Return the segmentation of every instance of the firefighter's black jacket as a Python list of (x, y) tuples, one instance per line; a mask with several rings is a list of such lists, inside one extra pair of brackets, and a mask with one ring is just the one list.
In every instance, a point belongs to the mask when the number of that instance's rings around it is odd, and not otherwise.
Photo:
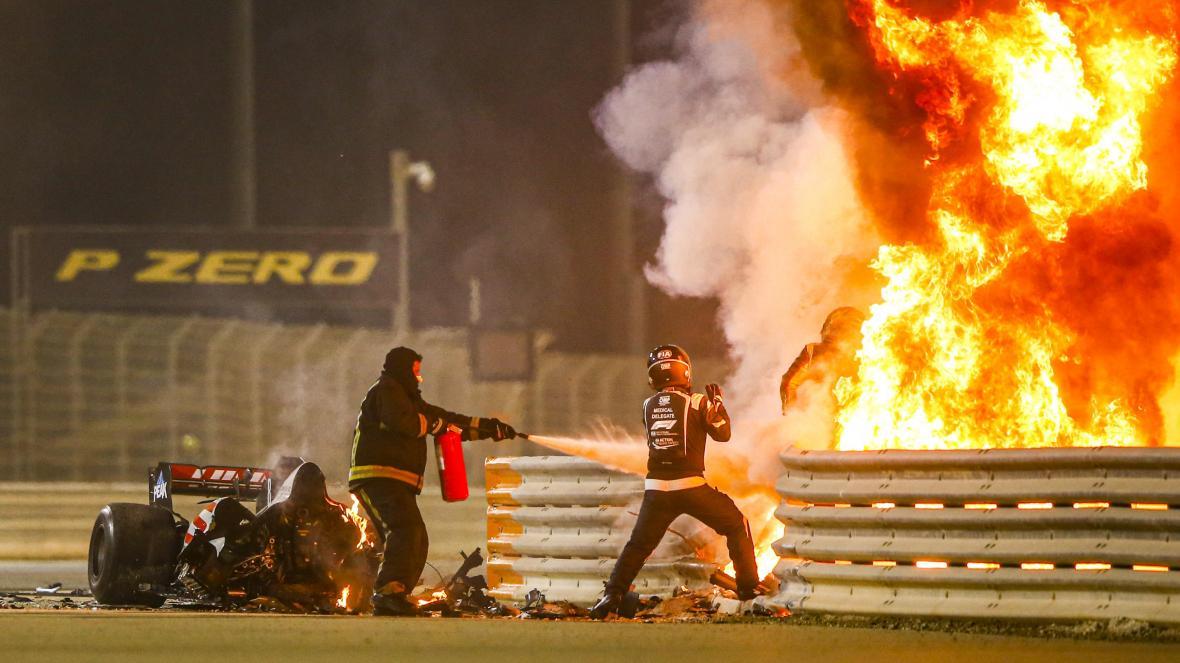
[(412, 397), (401, 384), (389, 374), (384, 374), (370, 387), (361, 406), (354, 434), (349, 482), (350, 490), (370, 479), (384, 478), (401, 481), (421, 491), (427, 458), (426, 436), (440, 434), (450, 425), (463, 429), (466, 440), (478, 437), (479, 419), (447, 411), (424, 401), (416, 394)]
[(710, 400), (701, 394), (675, 388), (669, 388), (656, 393), (644, 402), (644, 419), (649, 448), (648, 479), (675, 480), (704, 474), (704, 459), (707, 436), (721, 442), (729, 441), (731, 434), (730, 419), (722, 402)]

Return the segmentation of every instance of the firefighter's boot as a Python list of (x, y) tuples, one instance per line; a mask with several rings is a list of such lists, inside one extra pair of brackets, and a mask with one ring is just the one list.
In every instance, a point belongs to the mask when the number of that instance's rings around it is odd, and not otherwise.
[(421, 616), (421, 611), (408, 597), (403, 584), (396, 580), (385, 585), (372, 595), (373, 616)]
[(612, 614), (617, 614), (623, 602), (623, 596), (616, 593), (606, 592), (590, 610), (590, 618), (597, 620), (604, 619)]

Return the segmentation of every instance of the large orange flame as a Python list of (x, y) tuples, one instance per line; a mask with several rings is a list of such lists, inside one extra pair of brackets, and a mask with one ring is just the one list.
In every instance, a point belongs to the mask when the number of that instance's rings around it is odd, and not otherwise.
[(359, 531), (359, 539), (356, 545), (357, 550), (365, 549), (366, 544), (374, 543), (369, 530), (368, 520), (362, 515), (360, 503), (355, 495), (350, 495), (351, 499), (351, 505), (346, 511), (347, 515), (357, 527)]
[(916, 102), (924, 111), (931, 193), (927, 214), (935, 239), (922, 245), (883, 245), (873, 266), (888, 281), (865, 326), (857, 376), (837, 383), (839, 448), (963, 448), (1003, 446), (1128, 445), (1149, 441), (1125, 384), (1091, 377), (1084, 399), (1065, 395), (1060, 374), (1090, 368), (1078, 342), (1079, 327), (1063, 319), (1049, 304), (1040, 256), (1062, 244), (1079, 218), (1094, 223), (1148, 186), (1141, 120), (1177, 65), (1177, 41), (1173, 34), (1155, 34), (1109, 4), (1067, 5), (1057, 12), (1037, 0), (1009, 3), (1007, 12), (989, 11), (975, 17), (967, 10), (940, 22), (897, 8), (887, 0), (853, 0), (853, 15), (866, 29), (877, 60), (898, 80), (917, 84)]
[[(755, 540), (755, 561), (759, 579), (763, 579), (773, 571), (780, 559), (777, 552), (772, 547), (773, 543), (782, 538), (786, 528), (783, 523), (773, 519), (773, 515), (761, 517), (759, 521), (767, 523)], [(735, 565), (731, 562), (722, 570), (731, 575), (735, 575)]]

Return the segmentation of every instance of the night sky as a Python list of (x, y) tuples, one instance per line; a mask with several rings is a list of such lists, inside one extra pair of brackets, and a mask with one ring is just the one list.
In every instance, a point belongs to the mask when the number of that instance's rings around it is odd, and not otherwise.
[[(612, 0), (256, 0), (253, 4), (257, 224), (261, 227), (388, 227), (388, 151), (398, 146), (431, 163), (438, 174), (436, 189), (411, 196), (413, 319), (416, 326), (463, 324), (467, 318), (467, 283), (472, 276), (482, 279), (485, 322), (553, 328), (561, 347), (583, 350), (624, 349), (613, 275), (625, 266), (634, 274), (653, 253), (661, 230), (658, 200), (644, 181), (635, 180), (632, 196), (637, 254), (631, 265), (621, 266), (612, 248), (611, 223), (621, 171), (592, 124), (591, 110), (620, 79), (620, 47), (632, 62), (667, 56), (666, 25), (680, 13), (677, 3), (637, 0), (630, 4), (631, 33), (622, 36)], [(218, 226), (234, 224), (235, 87), (242, 61), (235, 55), (234, 6), (231, 2), (8, 0), (0, 4), (0, 129), (4, 156), (0, 186), (4, 225)], [(649, 338), (715, 346), (711, 302), (670, 302), (649, 289)]]

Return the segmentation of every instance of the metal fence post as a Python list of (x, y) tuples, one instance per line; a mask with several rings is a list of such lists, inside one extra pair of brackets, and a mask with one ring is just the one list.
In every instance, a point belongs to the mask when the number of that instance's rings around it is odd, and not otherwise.
[[(529, 427), (535, 432), (542, 434), (549, 432), (543, 429), (554, 427), (550, 418), (550, 413), (555, 412), (559, 409), (546, 400), (556, 376), (566, 375), (564, 359), (563, 355), (551, 354), (538, 361), (538, 368), (534, 382), (532, 386), (533, 391), (530, 400), (530, 409), (527, 419)], [(564, 430), (554, 430), (553, 433), (564, 433), (569, 432)]]
[(205, 432), (206, 442), (214, 453), (221, 454), (221, 442), (218, 438), (219, 429), (217, 397), (218, 393), (217, 380), (219, 372), (219, 355), (218, 350), (227, 337), (240, 325), (239, 321), (234, 320), (226, 323), (211, 337), (207, 348), (205, 369), (206, 423), (206, 428)]
[(256, 342), (250, 350), (250, 393), (249, 397), (251, 434), (255, 455), (259, 459), (265, 458), (265, 451), (264, 398), (264, 378), (262, 370), (262, 356), (265, 349), (282, 330), (282, 326), (275, 324), (256, 338)]
[(336, 360), (336, 384), (337, 404), (342, 406), (348, 403), (351, 398), (357, 398), (358, 407), (360, 395), (351, 394), (349, 390), (351, 386), (348, 379), (349, 363), (347, 359), (354, 349), (367, 334), (365, 330), (358, 329), (342, 344), (334, 356)]
[(50, 318), (46, 313), (34, 317), (27, 313), (24, 339), (26, 359), (24, 402), (25, 440), (25, 465), (24, 475), (27, 480), (35, 477), (34, 465), (32, 458), (37, 445), (37, 403), (40, 386), (36, 354), (37, 340)]
[(71, 402), (70, 413), (70, 424), (72, 432), (81, 430), (84, 424), (82, 412), (85, 410), (86, 398), (83, 376), (82, 355), (82, 346), (97, 321), (101, 318), (101, 314), (89, 314), (76, 329), (71, 337), (69, 344), (70, 357), (69, 361), (70, 397)]
[[(619, 360), (615, 359), (610, 362), (615, 365), (613, 369), (603, 370), (602, 386), (600, 390), (599, 416), (611, 422), (616, 426), (626, 427), (626, 422), (615, 419), (615, 413), (621, 414), (633, 406), (629, 399), (633, 390), (629, 386), (631, 374), (635, 366), (628, 360)], [(639, 403), (634, 403), (635, 421), (639, 420)], [(620, 398), (629, 401), (619, 404)]]
[[(128, 347), (132, 338), (136, 333), (150, 318), (141, 317), (135, 319), (119, 336), (115, 345), (115, 379), (117, 411), (120, 416), (126, 415), (129, 405), (128, 390), (129, 356)], [(126, 436), (120, 436), (118, 444), (118, 464), (123, 475), (130, 475), (131, 471), (128, 450), (128, 444)]]
[(9, 473), (10, 479), (25, 479), (29, 478), (32, 421), (31, 412), (26, 412), (29, 396), (31, 375), (28, 338), (31, 313), (28, 283), (28, 232), (26, 228), (13, 228), (11, 232), (10, 280), (12, 303), (10, 321), (10, 346), (12, 357), (11, 431), (13, 450), (12, 468)]
[(572, 372), (569, 383), (569, 399), (570, 405), (567, 411), (569, 415), (569, 420), (563, 428), (567, 433), (573, 433), (578, 427), (584, 427), (583, 419), (587, 413), (583, 402), (586, 396), (588, 377), (604, 363), (601, 357), (593, 356), (585, 359), (578, 368)]
[(327, 325), (318, 322), (296, 345), (293, 351), (293, 358), (296, 369), (296, 397), (295, 401), (298, 405), (300, 430), (310, 430), (311, 424), (308, 408), (303, 405), (308, 402), (309, 391), (308, 386), (311, 379), (308, 357), (308, 351), (311, 346), (322, 337)]
[(167, 407), (168, 417), (169, 444), (171, 448), (172, 457), (180, 458), (182, 450), (181, 446), (180, 419), (179, 359), (181, 341), (195, 323), (197, 317), (193, 316), (186, 319), (169, 337), (167, 344), (166, 376), (168, 395)]

